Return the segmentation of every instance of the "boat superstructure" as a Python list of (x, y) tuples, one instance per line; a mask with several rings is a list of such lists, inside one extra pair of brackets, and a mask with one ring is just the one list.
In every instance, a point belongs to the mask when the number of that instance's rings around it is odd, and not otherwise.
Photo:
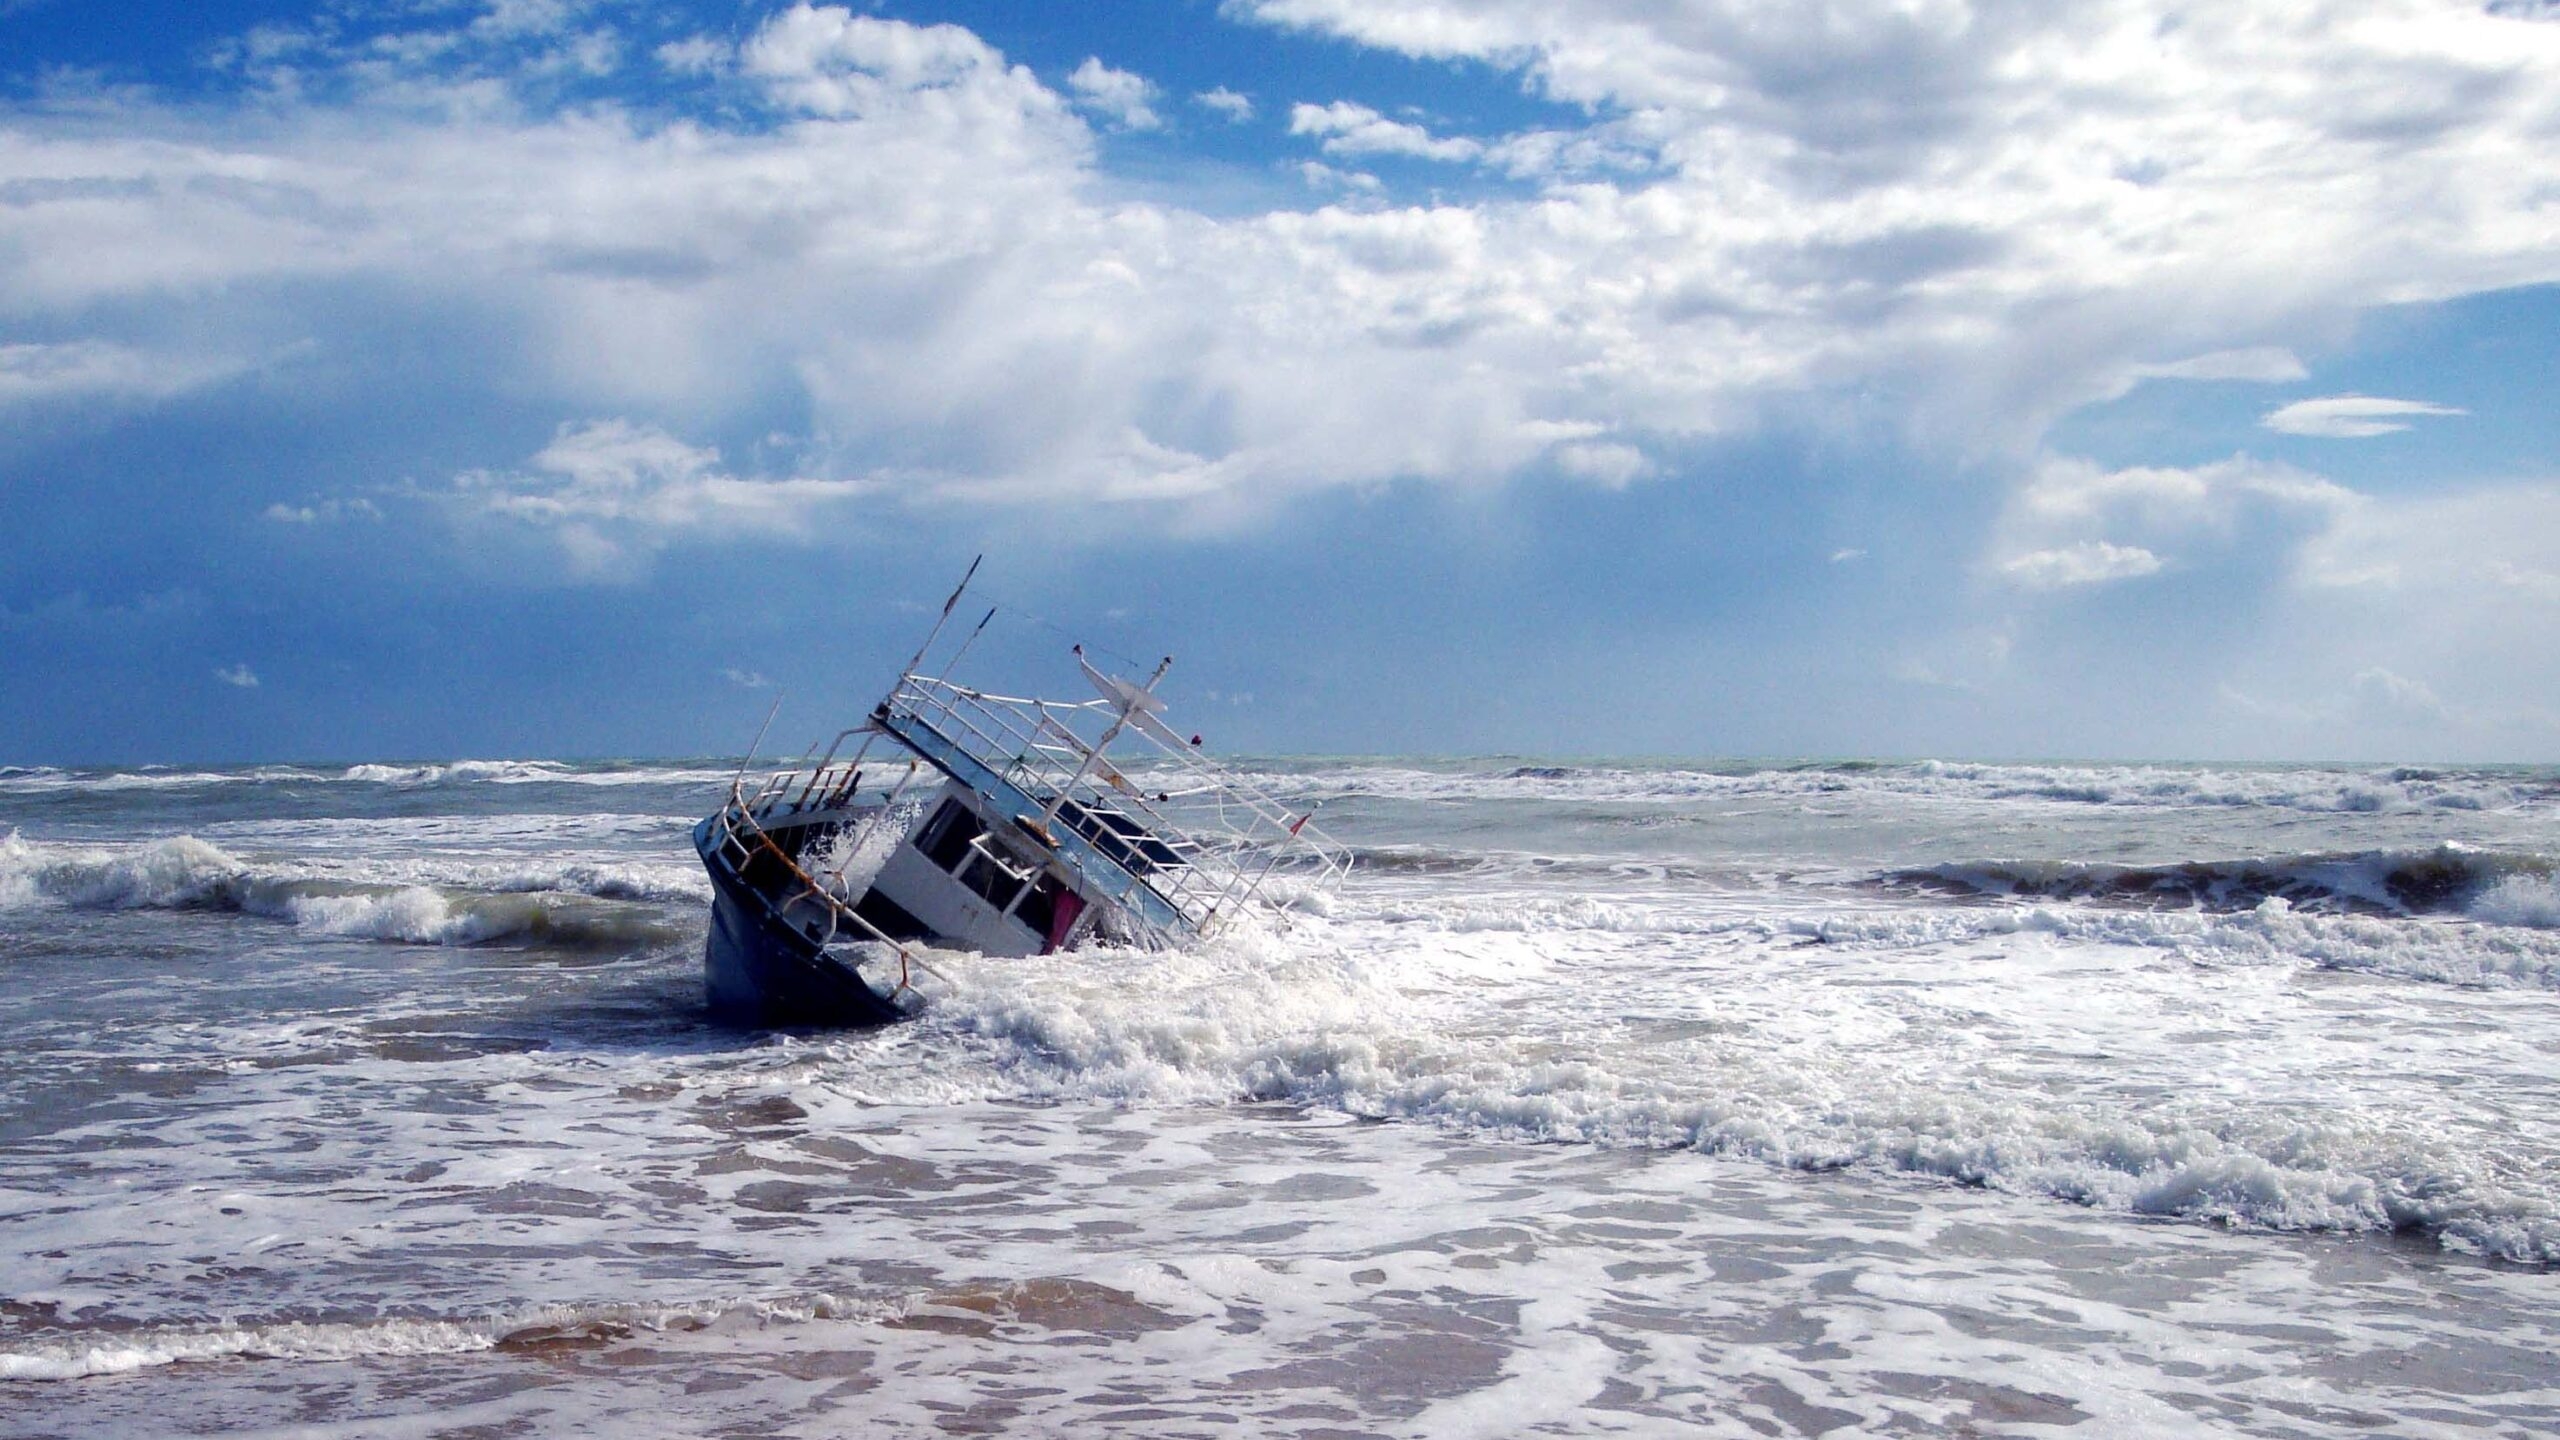
[(1282, 874), (1299, 886), (1329, 887), (1348, 871), (1351, 856), (1296, 808), (1228, 771), (1167, 725), (1155, 689), (1169, 658), (1141, 685), (1110, 674), (1073, 648), (1091, 698), (1059, 700), (1004, 695), (956, 681), (949, 672), (968, 644), (929, 676), (926, 662), (969, 581), (964, 577), (924, 645), (863, 723), (840, 732), (824, 755), (749, 784), (743, 768), (725, 804), (693, 830), (716, 893), (706, 953), (707, 996), (716, 1013), (780, 1025), (875, 1025), (903, 1015), (925, 947), (1021, 958), (1097, 943), (1157, 947), (1207, 936), (1262, 904), (1267, 882)]

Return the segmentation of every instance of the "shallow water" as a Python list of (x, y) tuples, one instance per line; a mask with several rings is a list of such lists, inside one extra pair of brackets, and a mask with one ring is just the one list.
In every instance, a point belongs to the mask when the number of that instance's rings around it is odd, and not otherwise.
[(2560, 1260), (2560, 780), (2551, 771), (1609, 764), (1509, 760), (1258, 764), (1364, 857), (1344, 890), (1191, 950), (997, 963), (947, 956), (919, 1019), (875, 1035), (730, 1032), (700, 1013), (703, 883), (683, 834), (727, 782), (719, 765), (473, 765), (182, 772), (0, 771), (0, 1259), (0, 1434), (255, 1433), (323, 1425), (369, 1434), (1053, 1431), (1100, 1420), (1167, 1434), (2544, 1434), (2560, 1428), (2553, 1261)]

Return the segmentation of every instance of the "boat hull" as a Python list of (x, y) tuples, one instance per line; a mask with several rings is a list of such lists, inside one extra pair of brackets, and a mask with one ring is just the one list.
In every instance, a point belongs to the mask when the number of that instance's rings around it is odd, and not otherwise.
[(707, 1005), (715, 1017), (730, 1023), (785, 1027), (857, 1027), (882, 1025), (905, 1017), (903, 1012), (848, 965), (824, 953), (724, 864), (711, 839), (713, 821), (704, 821), (694, 836), (715, 890), (704, 961)]

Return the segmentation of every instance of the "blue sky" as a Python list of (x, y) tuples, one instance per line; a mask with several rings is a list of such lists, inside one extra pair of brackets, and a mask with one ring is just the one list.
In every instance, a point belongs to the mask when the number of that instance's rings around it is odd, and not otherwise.
[[(0, 0), (0, 764), (734, 751), (784, 689), (783, 735), (864, 708), (972, 554), (990, 596), (1124, 655), (1174, 654), (1178, 711), (1228, 750), (2514, 760), (2560, 759), (2560, 16), (2547, 4), (2044, 5), (1866, 0), (1828, 6), (1412, 0), (830, 6), (536, 0), (193, 6)], [(1027, 619), (988, 659), (1030, 665), (1062, 642)]]

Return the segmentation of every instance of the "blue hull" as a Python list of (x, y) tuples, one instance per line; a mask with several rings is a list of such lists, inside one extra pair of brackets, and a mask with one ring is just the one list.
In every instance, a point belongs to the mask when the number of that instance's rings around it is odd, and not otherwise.
[(716, 891), (705, 953), (706, 998), (715, 1017), (734, 1023), (789, 1027), (877, 1026), (904, 1018), (904, 1014), (851, 967), (821, 953), (809, 938), (777, 916), (768, 902), (743, 884), (710, 846), (711, 820), (695, 830), (695, 840)]

